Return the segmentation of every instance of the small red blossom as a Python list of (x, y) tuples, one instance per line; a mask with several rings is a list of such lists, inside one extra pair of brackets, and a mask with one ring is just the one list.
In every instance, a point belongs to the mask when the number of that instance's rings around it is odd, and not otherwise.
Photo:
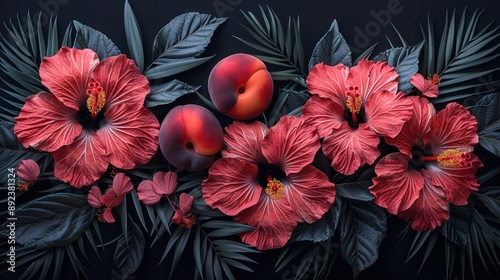
[(334, 169), (343, 174), (348, 175), (352, 174), (361, 166), (365, 164), (373, 164), (381, 154), (377, 147), (380, 141), (380, 137), (395, 137), (401, 130), (405, 122), (411, 118), (412, 103), (404, 97), (404, 93), (398, 93), (398, 75), (393, 67), (384, 62), (375, 62), (363, 59), (356, 65), (350, 68), (342, 64), (331, 66), (321, 63), (314, 66), (310, 71), (306, 81), (308, 90), (313, 96), (307, 101), (302, 110), (303, 119), (316, 127), (320, 138), (324, 138), (322, 148), (326, 156), (332, 160), (331, 164)]
[(133, 188), (130, 178), (123, 173), (117, 173), (114, 178), (112, 184), (103, 195), (100, 190), (96, 185), (92, 186), (89, 192), (87, 200), (90, 205), (95, 208), (99, 208), (98, 216), (98, 220), (110, 223), (116, 222), (112, 214), (112, 209), (122, 203), (125, 195), (131, 192)]
[(167, 197), (174, 191), (177, 186), (177, 174), (171, 171), (163, 172), (160, 171), (155, 173), (152, 180), (145, 180), (140, 183), (137, 189), (137, 193), (140, 201), (147, 205), (153, 205), (159, 202), (162, 197)]
[(21, 160), (19, 164), (19, 166), (17, 170), (17, 176), (19, 177), (17, 190), (22, 191), (27, 190), (29, 186), (33, 183), (37, 181), (40, 174), (40, 169), (38, 165), (35, 160), (29, 159), (25, 159), (27, 160)]
[(91, 185), (104, 174), (110, 164), (121, 169), (131, 169), (138, 165), (147, 163), (157, 150), (159, 123), (154, 114), (143, 106), (145, 98), (149, 91), (149, 82), (136, 66), (134, 61), (129, 59), (124, 55), (109, 57), (100, 62), (96, 53), (89, 49), (78, 49), (62, 47), (53, 57), (44, 57), (40, 65), (39, 72), (42, 84), (51, 92), (40, 92), (27, 98), (16, 121), (14, 132), (24, 146), (51, 153), (55, 161), (54, 172), (55, 177), (76, 187)]
[(306, 124), (303, 118), (283, 116), (276, 125), (270, 128), (260, 122), (247, 123), (235, 121), (225, 129), (222, 157), (213, 163), (209, 170), (208, 178), (202, 182), (202, 194), (208, 205), (221, 211), (226, 215), (233, 216), (235, 221), (256, 228), (254, 230), (241, 234), (242, 241), (261, 250), (283, 247), (289, 239), (298, 222), (312, 223), (320, 219), (333, 203), (335, 196), (334, 184), (330, 182), (325, 174), (311, 164), (320, 145), (319, 139), (314, 127)]
[(172, 222), (181, 226), (182, 227), (187, 228), (191, 228), (196, 222), (194, 215), (188, 211), (190, 211), (194, 198), (194, 197), (185, 193), (183, 193), (179, 196), (179, 200), (178, 205), (172, 218)]
[(438, 94), (438, 87), (441, 80), (442, 79), (438, 76), (440, 75), (435, 74), (426, 79), (425, 79), (421, 74), (417, 73), (412, 76), (410, 81), (417, 89), (421, 91), (422, 95), (425, 96), (429, 98), (437, 98)]
[(374, 202), (392, 214), (397, 215), (404, 220), (411, 221), (411, 227), (419, 231), (433, 229), (449, 219), (449, 204), (460, 205), (466, 205), (470, 193), (476, 190), (479, 185), (475, 177), (476, 170), (481, 167), (482, 163), (477, 156), (472, 153), (474, 146), (478, 143), (477, 124), (475, 119), (465, 107), (454, 102), (447, 104), (446, 108), (437, 113), (431, 103), (423, 97), (412, 96), (414, 110), (412, 119), (405, 124), (399, 135), (391, 139), (386, 139), (386, 142), (397, 147), (401, 152), (392, 153), (381, 159), (375, 166), (376, 177), (373, 178), (373, 185), (369, 188), (371, 193), (375, 196)]

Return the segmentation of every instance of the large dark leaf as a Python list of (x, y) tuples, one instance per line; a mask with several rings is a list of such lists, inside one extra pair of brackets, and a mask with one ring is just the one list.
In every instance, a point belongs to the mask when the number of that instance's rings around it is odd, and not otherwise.
[(154, 41), (153, 50), (153, 59), (158, 60), (154, 63), (163, 62), (167, 62), (173, 59), (179, 59), (199, 56), (210, 42), (212, 36), (217, 27), (227, 20), (224, 18), (216, 18), (207, 14), (202, 14), (195, 12), (190, 12), (178, 16), (173, 19), (158, 32)]
[(371, 202), (360, 201), (345, 199), (343, 205), (342, 209), (340, 226), (341, 250), (342, 255), (350, 265), (352, 269), (354, 278), (362, 271), (373, 264), (378, 258), (380, 244), (385, 236), (387, 225), (386, 218), (384, 210)]
[(365, 181), (349, 182), (336, 184), (336, 192), (337, 196), (340, 196), (356, 200), (369, 201), (373, 200), (374, 197), (367, 188), (373, 184), (371, 180), (363, 180)]
[[(41, 249), (67, 245), (78, 239), (85, 231), (95, 218), (95, 209), (87, 203), (87, 196), (83, 195), (64, 193), (56, 193), (47, 195), (22, 205), (16, 209), (15, 217), (18, 219), (15, 222), (16, 242), (27, 247), (33, 247)], [(8, 220), (1, 228), (6, 229), (9, 222)], [(1, 235), (7, 236), (8, 232), (4, 230)]]
[(102, 60), (105, 58), (121, 54), (120, 50), (117, 47), (107, 36), (102, 33), (75, 20), (73, 22), (76, 32), (75, 39), (73, 47), (81, 49), (85, 48), (89, 48), (96, 52), (100, 60)]
[(138, 23), (134, 13), (128, 1), (126, 0), (124, 8), (124, 18), (125, 32), (127, 43), (130, 53), (131, 58), (134, 59), (137, 65), (141, 72), (143, 71), (144, 67), (144, 53), (143, 49), (142, 38)]
[(121, 279), (126, 279), (131, 274), (135, 272), (142, 262), (144, 256), (145, 246), (145, 238), (142, 232), (136, 223), (130, 222), (127, 231), (127, 235), (122, 235), (117, 244), (114, 254), (114, 261), (116, 266), (119, 270), (121, 274)]
[(315, 65), (321, 62), (325, 63), (327, 65), (335, 65), (341, 63), (348, 66), (352, 66), (352, 60), (350, 48), (340, 32), (339, 33), (339, 28), (336, 20), (335, 19), (326, 34), (322, 37), (313, 50), (309, 64), (309, 69)]
[(146, 96), (145, 103), (145, 107), (150, 108), (156, 106), (170, 104), (178, 98), (182, 96), (190, 93), (194, 93), (198, 88), (185, 83), (174, 79), (174, 80), (164, 83), (151, 86), (150, 93)]
[(298, 226), (296, 230), (296, 234), (292, 235), (291, 241), (308, 241), (319, 242), (327, 240), (333, 236), (337, 228), (339, 221), (341, 210), (341, 201), (339, 197), (336, 197), (335, 201), (329, 210), (325, 213), (321, 219), (311, 224), (302, 224)]
[(497, 93), (493, 93), (484, 97), (477, 102), (472, 111), (472, 113), (476, 118), (478, 125), (479, 144), (495, 155), (500, 157), (500, 99), (498, 98), (499, 94)]
[(471, 220), (471, 214), (472, 208), (469, 206), (455, 206), (450, 203), (450, 219), (444, 223), (440, 228), (441, 233), (447, 238), (453, 242), (457, 244), (462, 248), (465, 248), (467, 245), (470, 226)]
[(407, 46), (403, 47), (391, 48), (381, 53), (374, 58), (375, 61), (386, 61), (389, 65), (394, 67), (399, 76), (399, 81), (398, 90), (407, 93), (411, 90), (413, 86), (410, 82), (411, 77), (418, 71), (419, 67), (419, 56), (424, 42), (422, 42), (414, 46)]

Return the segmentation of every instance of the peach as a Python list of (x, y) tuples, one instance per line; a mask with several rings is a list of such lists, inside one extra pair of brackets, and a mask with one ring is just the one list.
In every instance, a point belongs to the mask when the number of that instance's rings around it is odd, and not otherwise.
[(223, 132), (219, 122), (212, 112), (201, 106), (192, 104), (186, 105), (178, 105), (168, 112), (161, 124), (159, 132), (159, 143), (160, 149), (167, 161), (177, 168), (190, 171), (198, 171), (207, 168), (213, 161), (217, 153), (222, 149), (223, 143)]
[(256, 117), (264, 112), (271, 102), (274, 88), (272, 78), (265, 65), (261, 60), (254, 56), (241, 53), (237, 53), (226, 57), (221, 60), (214, 66), (209, 75), (208, 82), (208, 91), (211, 99), (217, 109), (221, 112), (234, 119), (241, 120), (248, 120)]

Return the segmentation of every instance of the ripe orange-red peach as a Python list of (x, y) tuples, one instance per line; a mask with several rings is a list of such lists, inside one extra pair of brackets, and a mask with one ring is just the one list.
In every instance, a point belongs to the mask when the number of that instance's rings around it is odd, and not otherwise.
[(274, 87), (272, 78), (265, 65), (261, 60), (254, 56), (248, 54), (238, 53), (226, 57), (219, 61), (213, 68), (210, 73), (208, 80), (208, 92), (213, 103), (217, 109), (231, 118), (239, 120), (246, 120), (254, 118), (263, 113), (269, 105), (272, 99)]
[(190, 171), (198, 171), (207, 168), (213, 161), (217, 153), (222, 149), (223, 143), (223, 132), (219, 122), (212, 112), (201, 106), (192, 104), (186, 105), (179, 105), (170, 110), (163, 120), (160, 127), (159, 134), (159, 143), (160, 149), (167, 161), (177, 168)]

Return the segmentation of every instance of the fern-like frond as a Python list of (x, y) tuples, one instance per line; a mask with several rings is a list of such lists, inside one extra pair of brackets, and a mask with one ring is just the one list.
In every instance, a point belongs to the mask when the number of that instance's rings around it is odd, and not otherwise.
[(272, 64), (283, 68), (286, 70), (270, 72), (274, 80), (292, 80), (297, 77), (305, 77), (303, 69), (304, 65), (304, 52), (300, 32), (300, 22), (299, 18), (295, 19), (288, 17), (288, 21), (285, 29), (276, 13), (271, 8), (267, 7), (267, 12), (260, 6), (262, 21), (259, 20), (252, 12), (242, 13), (250, 26), (242, 25), (247, 32), (257, 41), (255, 43), (236, 36), (232, 36), (252, 48), (265, 54), (255, 55), (266, 63)]
[(475, 10), (469, 17), (465, 8), (460, 17), (454, 9), (451, 14), (447, 11), (444, 18), (445, 24), (440, 36), (435, 32), (433, 24), (429, 16), (427, 20), (427, 27), (420, 25), (422, 34), (424, 38), (424, 49), (420, 73), (426, 76), (437, 74), (441, 77), (440, 89), (438, 99), (434, 101), (440, 104), (440, 98), (444, 98), (448, 101), (460, 99), (466, 96), (475, 95), (474, 88), (478, 86), (476, 79), (500, 70), (500, 68), (488, 63), (500, 57), (499, 26), (493, 28), (493, 21), (479, 29), (479, 22), (482, 11)]

